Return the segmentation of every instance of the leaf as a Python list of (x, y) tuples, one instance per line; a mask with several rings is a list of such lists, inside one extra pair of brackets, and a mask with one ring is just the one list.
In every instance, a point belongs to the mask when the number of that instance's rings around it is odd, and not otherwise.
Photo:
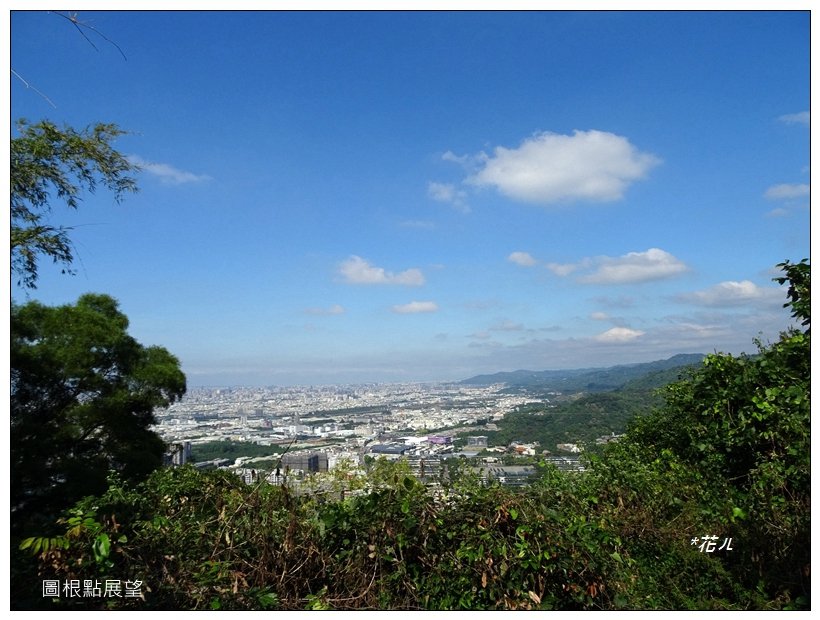
[(264, 609), (275, 606), (278, 601), (276, 594), (272, 593), (266, 593), (261, 595), (257, 598), (260, 607)]
[(108, 558), (110, 551), (110, 540), (107, 534), (103, 533), (97, 535), (92, 547), (96, 562), (101, 562)]

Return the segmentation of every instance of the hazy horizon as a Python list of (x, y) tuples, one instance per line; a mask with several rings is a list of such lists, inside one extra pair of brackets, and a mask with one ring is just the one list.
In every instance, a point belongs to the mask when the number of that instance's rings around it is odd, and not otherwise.
[[(360, 380), (345, 382), (346, 381), (323, 383), (266, 383), (242, 384), (222, 384), (218, 383), (204, 384), (189, 384), (187, 388), (216, 389), (240, 389), (275, 388), (279, 389), (313, 387), (317, 388), (328, 387), (340, 387), (370, 385), (432, 384), (449, 383), (456, 383), (479, 376), (519, 372), (537, 372), (548, 371), (553, 372), (587, 370), (593, 371), (598, 370), (603, 370), (618, 366), (627, 366), (668, 360), (675, 355), (663, 358), (644, 360), (634, 362), (616, 363), (607, 365), (557, 368), (514, 368), (475, 373), (470, 375), (449, 379), (415, 379), (375, 381)], [(702, 351), (682, 354), (699, 354), (706, 355)]]

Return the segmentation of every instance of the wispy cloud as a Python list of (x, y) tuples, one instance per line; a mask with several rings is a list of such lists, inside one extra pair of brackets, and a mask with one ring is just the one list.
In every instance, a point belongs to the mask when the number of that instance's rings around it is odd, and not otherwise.
[(409, 303), (400, 305), (394, 305), (392, 308), (392, 312), (400, 314), (407, 314), (426, 313), (437, 312), (439, 309), (438, 305), (432, 301), (413, 301)]
[(211, 180), (211, 177), (207, 175), (198, 175), (191, 172), (181, 170), (168, 164), (151, 162), (147, 161), (136, 155), (132, 155), (128, 157), (129, 162), (137, 166), (143, 171), (148, 173), (156, 177), (162, 182), (166, 184), (178, 185), (189, 183), (196, 183)]
[(779, 117), (778, 118), (779, 121), (787, 124), (793, 124), (810, 125), (810, 111), (803, 111), (798, 113), (786, 114)]
[[(464, 180), (469, 185), (494, 187), (502, 194), (515, 200), (543, 205), (583, 200), (597, 202), (619, 200), (632, 183), (645, 177), (651, 168), (659, 164), (660, 160), (652, 154), (641, 152), (624, 137), (598, 130), (576, 131), (571, 135), (542, 133), (525, 140), (516, 148), (496, 147), (492, 155), (480, 154), (478, 170)], [(466, 159), (452, 155), (451, 160), (464, 164)]]
[(606, 308), (623, 310), (624, 309), (630, 309), (636, 307), (636, 301), (633, 297), (621, 295), (616, 297), (604, 296), (598, 296), (593, 298), (592, 301)]
[(447, 183), (430, 182), (428, 185), (428, 195), (433, 199), (437, 201), (449, 204), (455, 209), (465, 214), (472, 211), (467, 203), (467, 192), (453, 184)]
[(417, 268), (408, 269), (399, 273), (394, 273), (387, 271), (383, 268), (370, 265), (366, 260), (354, 254), (340, 265), (339, 272), (345, 282), (351, 284), (359, 284), (370, 285), (379, 284), (413, 286), (420, 286), (424, 284), (425, 280), (423, 273)]
[(526, 252), (517, 251), (512, 253), (508, 256), (507, 260), (511, 262), (520, 266), (527, 267), (531, 267), (537, 265), (537, 260), (533, 256)]
[(782, 217), (786, 217), (790, 215), (790, 212), (786, 209), (779, 207), (774, 209), (773, 209), (766, 214), (767, 217), (771, 217), (775, 218)]
[(479, 340), (488, 340), (493, 337), (490, 332), (486, 330), (482, 330), (473, 333), (468, 336), (468, 338)]
[(768, 304), (781, 303), (783, 296), (782, 290), (775, 287), (760, 287), (748, 280), (741, 281), (726, 281), (704, 290), (679, 295), (677, 299), (682, 302), (711, 307), (723, 307), (745, 305), (760, 302)]
[(466, 168), (472, 167), (477, 163), (476, 156), (466, 155), (457, 155), (449, 150), (442, 155), (442, 160), (458, 164)]
[(306, 314), (317, 316), (326, 316), (339, 315), (344, 314), (345, 310), (344, 307), (338, 304), (335, 304), (329, 307), (325, 308), (316, 307), (318, 308), (307, 308), (305, 311)]
[(430, 221), (422, 220), (406, 220), (399, 223), (402, 228), (419, 229), (432, 230), (436, 227), (434, 223)]
[(493, 325), (489, 328), (490, 331), (505, 332), (517, 332), (524, 331), (525, 327), (521, 324), (508, 320), (504, 320), (500, 322)]
[(584, 259), (578, 263), (560, 263), (550, 262), (546, 264), (546, 268), (556, 275), (561, 277), (565, 277), (580, 269), (587, 268), (592, 261), (589, 259)]
[(770, 187), (765, 191), (764, 197), (770, 200), (786, 200), (804, 197), (810, 195), (810, 186), (807, 184), (779, 184)]
[(638, 283), (669, 278), (685, 273), (689, 269), (684, 263), (666, 251), (656, 248), (652, 248), (644, 252), (632, 252), (617, 258), (604, 257), (598, 260), (599, 264), (594, 272), (581, 278), (580, 282), (595, 284), (617, 284)]
[(651, 248), (643, 252), (631, 252), (619, 257), (609, 257), (605, 256), (584, 258), (576, 263), (547, 263), (546, 267), (558, 276), (565, 277), (576, 272), (584, 272), (577, 281), (587, 284), (628, 284), (646, 282), (674, 277), (688, 271), (688, 266), (666, 251), (656, 248)]

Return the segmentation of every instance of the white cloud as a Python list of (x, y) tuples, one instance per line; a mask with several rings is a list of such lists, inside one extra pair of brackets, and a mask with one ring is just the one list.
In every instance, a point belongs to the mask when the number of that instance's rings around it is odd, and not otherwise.
[(604, 257), (596, 259), (597, 267), (593, 273), (583, 276), (579, 281), (592, 284), (623, 284), (644, 282), (674, 277), (688, 270), (687, 265), (669, 253), (657, 248), (652, 248), (644, 252), (631, 252), (618, 258)]
[(512, 262), (520, 266), (527, 267), (531, 267), (537, 264), (536, 259), (526, 252), (517, 251), (511, 253), (508, 257), (508, 261)]
[(567, 276), (583, 266), (582, 264), (572, 264), (570, 263), (562, 264), (551, 262), (546, 264), (546, 267), (556, 275), (563, 277)]
[(630, 342), (643, 335), (645, 332), (624, 327), (614, 327), (594, 337), (593, 340), (601, 343), (612, 344), (617, 344)]
[(467, 202), (467, 191), (457, 188), (455, 185), (447, 183), (430, 182), (428, 185), (428, 195), (436, 201), (449, 204), (457, 210), (463, 213), (469, 213), (471, 210)]
[(787, 124), (797, 124), (810, 125), (810, 111), (803, 111), (796, 113), (783, 115), (778, 118), (778, 120)]
[(593, 312), (590, 316), (591, 319), (598, 321), (605, 321), (610, 320), (610, 316), (607, 313), (598, 311), (600, 312)]
[(474, 167), (477, 162), (480, 158), (480, 156), (472, 155), (457, 155), (449, 150), (442, 155), (442, 160), (445, 161), (455, 163), (466, 168)]
[(755, 302), (772, 303), (781, 302), (784, 293), (777, 287), (760, 287), (748, 280), (742, 281), (726, 281), (704, 290), (678, 296), (679, 301), (700, 305), (714, 307), (747, 305)]
[(359, 256), (353, 255), (341, 264), (339, 271), (346, 283), (355, 284), (386, 284), (412, 286), (422, 286), (425, 281), (423, 274), (419, 269), (413, 268), (395, 274), (380, 267), (371, 266), (368, 262)]
[(429, 301), (413, 301), (409, 303), (401, 305), (394, 305), (391, 310), (395, 313), (404, 314), (429, 313), (438, 311), (439, 307), (435, 302)]
[(467, 178), (466, 183), (478, 186), (491, 186), (510, 198), (528, 203), (547, 204), (580, 200), (593, 201), (613, 201), (621, 198), (631, 183), (645, 177), (650, 169), (661, 162), (653, 155), (641, 152), (624, 137), (601, 131), (576, 131), (571, 135), (542, 133), (526, 140), (517, 148), (496, 147), (491, 157), (482, 153), (483, 165), (480, 170)]
[(344, 313), (345, 311), (344, 307), (338, 304), (335, 304), (327, 308), (307, 308), (305, 311), (307, 314), (319, 316), (326, 316), (339, 315)]
[(792, 199), (807, 196), (810, 194), (810, 186), (807, 184), (780, 184), (768, 188), (763, 196), (770, 200), (777, 200)]
[(148, 162), (136, 155), (128, 156), (128, 161), (137, 166), (143, 171), (158, 177), (161, 182), (175, 185), (189, 183), (203, 182), (212, 179), (207, 175), (199, 175), (189, 172), (180, 170), (168, 164)]

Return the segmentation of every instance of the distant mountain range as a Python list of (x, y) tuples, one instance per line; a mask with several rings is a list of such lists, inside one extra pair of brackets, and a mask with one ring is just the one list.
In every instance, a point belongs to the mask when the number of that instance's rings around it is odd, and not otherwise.
[(653, 373), (700, 364), (705, 354), (678, 354), (668, 359), (636, 364), (620, 365), (604, 368), (594, 368), (563, 370), (549, 370), (539, 371), (521, 370), (473, 376), (460, 382), (465, 385), (481, 385), (504, 384), (510, 388), (517, 388), (558, 391), (563, 393), (578, 392), (601, 392), (619, 389), (627, 383)]

